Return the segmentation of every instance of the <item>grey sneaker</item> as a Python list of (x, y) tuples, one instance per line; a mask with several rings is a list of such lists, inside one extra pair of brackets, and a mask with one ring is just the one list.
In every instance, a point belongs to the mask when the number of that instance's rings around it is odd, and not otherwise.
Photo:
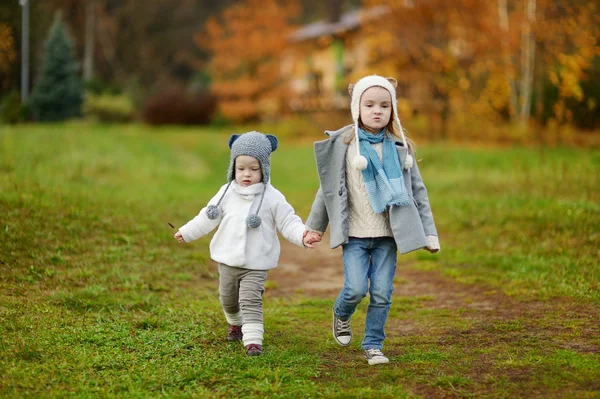
[(352, 333), (350, 325), (350, 319), (343, 320), (336, 316), (335, 312), (333, 312), (333, 327), (332, 325), (333, 336), (337, 343), (342, 346), (347, 346), (351, 343), (352, 339)]
[(383, 354), (381, 350), (377, 349), (366, 349), (364, 352), (369, 365), (372, 365), (388, 363), (389, 359)]

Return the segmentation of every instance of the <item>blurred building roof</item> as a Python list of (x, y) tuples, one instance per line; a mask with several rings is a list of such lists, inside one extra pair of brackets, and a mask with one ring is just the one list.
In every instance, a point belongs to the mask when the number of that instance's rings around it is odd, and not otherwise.
[(339, 34), (356, 29), (360, 26), (362, 21), (377, 17), (385, 13), (389, 10), (388, 6), (383, 5), (367, 9), (359, 9), (341, 14), (339, 20), (334, 22), (323, 20), (308, 24), (295, 31), (291, 36), (291, 41), (303, 41), (329, 35), (334, 35)]

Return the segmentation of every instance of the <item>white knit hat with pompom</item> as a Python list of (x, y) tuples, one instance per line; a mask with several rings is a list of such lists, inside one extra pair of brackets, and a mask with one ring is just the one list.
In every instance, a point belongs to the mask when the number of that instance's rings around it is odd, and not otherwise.
[[(384, 88), (390, 93), (394, 116), (394, 120), (400, 133), (404, 147), (408, 150), (409, 149), (398, 114), (397, 107), (396, 91), (397, 81), (393, 78), (386, 78), (376, 75), (369, 75), (361, 79), (355, 84), (349, 84), (349, 92), (351, 96), (351, 112), (354, 123), (354, 129), (357, 146), (357, 155), (352, 161), (352, 165), (358, 170), (364, 170), (367, 166), (367, 159), (360, 154), (360, 150), (358, 132), (358, 123), (360, 116), (360, 101), (363, 94), (367, 89), (375, 86)], [(411, 168), (413, 164), (413, 158), (408, 152), (403, 167), (407, 169)]]

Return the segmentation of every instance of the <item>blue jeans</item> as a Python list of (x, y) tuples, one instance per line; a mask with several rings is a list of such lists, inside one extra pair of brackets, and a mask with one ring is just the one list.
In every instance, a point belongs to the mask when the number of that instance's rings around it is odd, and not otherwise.
[(382, 349), (385, 336), (384, 328), (391, 304), (391, 296), (393, 292), (393, 281), (396, 269), (397, 249), (396, 243), (392, 237), (364, 238), (350, 237), (348, 243), (343, 246), (344, 276), (344, 286), (334, 304), (334, 314), (343, 319), (350, 318), (368, 291), (370, 295), (370, 300), (367, 312), (364, 337), (361, 345), (362, 349)]

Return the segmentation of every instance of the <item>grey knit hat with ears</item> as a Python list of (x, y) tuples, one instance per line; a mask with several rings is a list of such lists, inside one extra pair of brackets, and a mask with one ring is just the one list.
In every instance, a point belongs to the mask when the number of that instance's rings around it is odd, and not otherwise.
[[(393, 78), (386, 78), (376, 75), (369, 75), (361, 79), (355, 84), (350, 84), (348, 89), (351, 96), (351, 112), (354, 124), (355, 137), (357, 141), (357, 154), (352, 163), (353, 167), (359, 170), (364, 170), (367, 166), (367, 161), (365, 157), (360, 154), (360, 148), (358, 136), (358, 123), (360, 116), (360, 103), (363, 93), (368, 89), (375, 86), (384, 88), (390, 93), (394, 118), (394, 122), (400, 133), (405, 148), (408, 149), (407, 143), (397, 110), (397, 104), (396, 91), (397, 81)], [(403, 167), (410, 170), (413, 164), (413, 159), (411, 155), (407, 154)]]
[(245, 155), (251, 156), (257, 159), (260, 163), (264, 187), (259, 204), (255, 214), (249, 215), (246, 221), (249, 228), (254, 228), (259, 227), (261, 223), (261, 219), (258, 214), (263, 201), (267, 185), (270, 178), (270, 154), (278, 148), (278, 139), (273, 135), (261, 133), (254, 131), (243, 134), (233, 134), (230, 138), (228, 144), (231, 150), (230, 161), (227, 174), (228, 184), (224, 192), (216, 205), (211, 205), (207, 207), (206, 214), (209, 219), (216, 219), (220, 213), (219, 206), (223, 199), (230, 185), (235, 179), (235, 161), (238, 156)]

